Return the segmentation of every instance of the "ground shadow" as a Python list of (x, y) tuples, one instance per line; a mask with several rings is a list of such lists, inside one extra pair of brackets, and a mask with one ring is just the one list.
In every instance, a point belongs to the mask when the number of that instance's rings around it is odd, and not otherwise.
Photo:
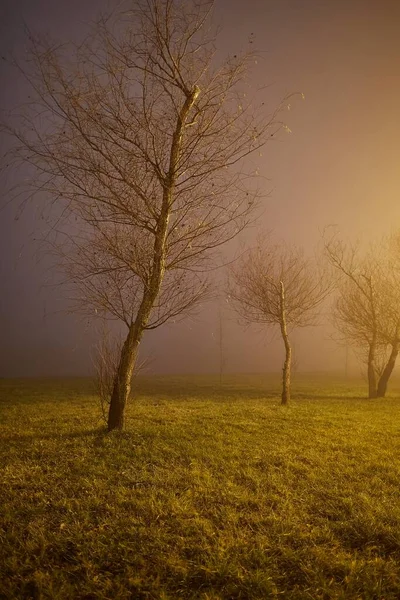
[(318, 400), (358, 400), (356, 401), (365, 400), (371, 400), (365, 395), (355, 395), (333, 394), (325, 394), (314, 392), (296, 392), (292, 393), (292, 400), (305, 400), (309, 399)]
[(24, 434), (16, 434), (0, 436), (0, 439), (6, 442), (23, 442), (30, 441), (53, 440), (63, 440), (84, 438), (85, 437), (94, 439), (94, 440), (102, 438), (108, 434), (106, 427), (100, 427), (76, 431), (66, 432), (55, 431), (51, 433), (45, 433), (35, 432)]

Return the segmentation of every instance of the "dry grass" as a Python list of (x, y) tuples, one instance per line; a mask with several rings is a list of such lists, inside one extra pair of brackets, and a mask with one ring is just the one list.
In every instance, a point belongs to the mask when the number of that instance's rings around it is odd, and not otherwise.
[(99, 406), (87, 381), (0, 381), (1, 447), (0, 598), (71, 599), (270, 599), (398, 599), (400, 595), (400, 394), (395, 390), (387, 400), (366, 400), (363, 388), (358, 384), (303, 380), (294, 387), (294, 399), (290, 408), (279, 407), (279, 389), (273, 379), (231, 377), (219, 388), (216, 378), (158, 378), (137, 380), (136, 399), (130, 404), (127, 430), (122, 434), (105, 434)]

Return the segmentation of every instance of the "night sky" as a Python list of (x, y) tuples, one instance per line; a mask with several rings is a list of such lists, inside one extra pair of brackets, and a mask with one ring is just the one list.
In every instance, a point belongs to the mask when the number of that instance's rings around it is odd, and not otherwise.
[[(371, 238), (400, 228), (400, 1), (393, 0), (216, 0), (216, 18), (223, 26), (217, 43), (219, 52), (233, 54), (247, 48), (250, 40), (261, 54), (248, 85), (258, 87), (265, 84), (265, 101), (272, 110), (286, 94), (297, 93), (291, 101), (291, 111), (281, 115), (293, 133), (282, 135), (266, 147), (258, 166), (267, 192), (262, 227), (274, 230), (276, 238), (295, 242), (310, 248), (317, 243), (324, 225), (337, 224), (344, 238)], [(0, 213), (0, 376), (68, 375), (89, 373), (92, 368), (92, 347), (96, 337), (95, 326), (78, 316), (66, 314), (62, 289), (47, 286), (52, 277), (48, 270), (49, 262), (39, 254), (33, 239), (42, 226), (30, 207), (15, 221), (16, 206), (9, 206)], [(0, 43), (2, 56), (24, 52), (24, 21), (31, 30), (49, 32), (56, 40), (81, 39), (88, 24), (107, 3), (100, 0), (70, 0), (66, 2), (50, 0), (3, 0), (0, 9)], [(201, 308), (197, 316), (180, 324), (168, 325), (146, 337), (142, 353), (153, 358), (149, 369), (154, 372), (218, 372), (217, 311), (215, 303)], [(281, 342), (270, 335), (239, 328), (223, 308), (226, 370), (255, 372), (278, 370), (281, 358)], [(326, 327), (305, 331), (295, 336), (295, 348), (299, 370), (342, 368), (344, 351), (335, 347)], [(2, 60), (1, 71), (0, 105), (6, 109), (23, 101), (28, 91), (21, 79)], [(1, 178), (1, 205), (7, 199), (4, 191), (10, 183)], [(254, 239), (256, 232), (253, 228), (243, 239)], [(6, 149), (6, 141), (1, 141), (2, 152)]]

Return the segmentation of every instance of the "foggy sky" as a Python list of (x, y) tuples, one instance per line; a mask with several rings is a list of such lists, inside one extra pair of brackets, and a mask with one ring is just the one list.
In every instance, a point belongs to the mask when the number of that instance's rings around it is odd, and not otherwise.
[[(310, 247), (317, 243), (322, 229), (326, 224), (337, 224), (345, 238), (362, 236), (366, 240), (400, 227), (400, 54), (400, 2), (392, 0), (216, 0), (216, 18), (223, 24), (217, 47), (220, 53), (235, 53), (247, 47), (250, 38), (261, 55), (250, 80), (250, 86), (266, 85), (264, 94), (271, 111), (287, 94), (296, 93), (291, 102), (291, 110), (282, 116), (292, 132), (267, 146), (257, 163), (267, 194), (262, 226), (274, 230), (275, 237)], [(15, 207), (8, 207), (0, 213), (0, 376), (87, 374), (91, 368), (92, 346), (97, 336), (93, 324), (66, 313), (62, 290), (47, 287), (48, 263), (36, 255), (35, 232), (41, 226), (29, 208), (16, 222)], [(196, 318), (174, 325), (168, 325), (146, 336), (143, 354), (153, 358), (149, 368), (154, 372), (218, 372), (218, 310), (215, 303), (201, 307)], [(0, 10), (0, 55), (24, 52), (24, 22), (34, 31), (48, 31), (56, 40), (82, 36), (89, 22), (106, 3), (99, 0), (56, 2), (52, 0), (3, 0)], [(223, 339), (227, 371), (259, 372), (279, 369), (282, 352), (280, 339), (238, 327), (223, 308)], [(344, 352), (329, 339), (329, 331), (323, 327), (296, 333), (295, 346), (299, 370), (344, 368)], [(3, 109), (23, 101), (28, 90), (2, 60), (0, 102)], [(253, 228), (243, 239), (254, 239), (256, 232)], [(2, 179), (1, 189), (8, 184)]]

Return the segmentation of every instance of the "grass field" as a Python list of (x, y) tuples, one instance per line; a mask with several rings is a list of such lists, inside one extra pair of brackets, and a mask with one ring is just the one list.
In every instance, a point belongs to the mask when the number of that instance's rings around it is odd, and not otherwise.
[(287, 409), (280, 406), (277, 380), (251, 376), (226, 378), (222, 387), (212, 377), (137, 379), (135, 396), (129, 408), (126, 432), (105, 434), (100, 408), (87, 380), (0, 380), (1, 441), (0, 599), (209, 599), (400, 599), (400, 387), (393, 388), (386, 400), (366, 400), (365, 384), (316, 378), (300, 378), (293, 388), (293, 401)]

